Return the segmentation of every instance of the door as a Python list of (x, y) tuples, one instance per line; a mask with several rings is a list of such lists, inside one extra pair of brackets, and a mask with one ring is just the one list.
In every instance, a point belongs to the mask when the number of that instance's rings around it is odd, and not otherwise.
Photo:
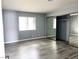
[(52, 16), (54, 17), (48, 17), (46, 21), (48, 22), (46, 22), (47, 28), (47, 30), (46, 28), (47, 32), (47, 36), (51, 39), (57, 40), (56, 39), (56, 17)]
[(78, 47), (78, 14), (74, 13), (72, 13), (76, 15), (71, 15), (70, 18), (70, 22), (69, 25), (70, 27), (69, 34), (70, 32), (69, 37), (69, 44), (74, 46)]
[(68, 41), (69, 31), (69, 19), (68, 21), (69, 16), (68, 18), (69, 15), (66, 15), (62, 16), (58, 16), (57, 19), (57, 27), (56, 36), (56, 40), (59, 40)]

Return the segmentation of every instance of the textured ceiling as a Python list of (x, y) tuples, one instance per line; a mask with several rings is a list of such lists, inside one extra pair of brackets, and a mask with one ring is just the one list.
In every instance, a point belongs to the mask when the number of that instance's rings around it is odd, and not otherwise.
[(13, 10), (20, 11), (31, 12), (42, 13), (46, 13), (50, 12), (61, 9), (61, 8), (71, 6), (73, 8), (74, 5), (76, 7), (78, 3), (78, 1), (76, 0), (50, 0), (52, 1), (44, 0), (2, 0), (2, 8), (4, 9)]

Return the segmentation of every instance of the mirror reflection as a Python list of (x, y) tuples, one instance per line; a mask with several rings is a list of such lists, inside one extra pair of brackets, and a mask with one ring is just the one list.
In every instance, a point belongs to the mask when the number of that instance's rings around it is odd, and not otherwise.
[(47, 29), (46, 33), (47, 31), (47, 36), (48, 38), (56, 40), (56, 17), (48, 17), (46, 20), (46, 25)]

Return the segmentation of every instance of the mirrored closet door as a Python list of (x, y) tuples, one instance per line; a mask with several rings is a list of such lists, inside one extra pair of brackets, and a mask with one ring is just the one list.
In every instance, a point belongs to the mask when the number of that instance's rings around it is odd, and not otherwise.
[(77, 47), (78, 47), (78, 13), (73, 13), (75, 14), (70, 14), (70, 18), (69, 29), (70, 29), (69, 32), (70, 33), (69, 36), (69, 43), (74, 46)]
[(46, 32), (47, 38), (51, 39), (56, 40), (56, 17), (52, 16), (53, 17), (47, 17), (46, 22), (46, 29), (47, 27)]

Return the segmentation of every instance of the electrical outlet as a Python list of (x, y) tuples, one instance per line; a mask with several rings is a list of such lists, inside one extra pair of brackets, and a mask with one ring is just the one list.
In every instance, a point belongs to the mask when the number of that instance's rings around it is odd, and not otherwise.
[(9, 56), (6, 56), (6, 59), (9, 59)]
[(41, 34), (37, 35), (40, 36), (40, 35)]
[(33, 38), (33, 35), (32, 36)]

